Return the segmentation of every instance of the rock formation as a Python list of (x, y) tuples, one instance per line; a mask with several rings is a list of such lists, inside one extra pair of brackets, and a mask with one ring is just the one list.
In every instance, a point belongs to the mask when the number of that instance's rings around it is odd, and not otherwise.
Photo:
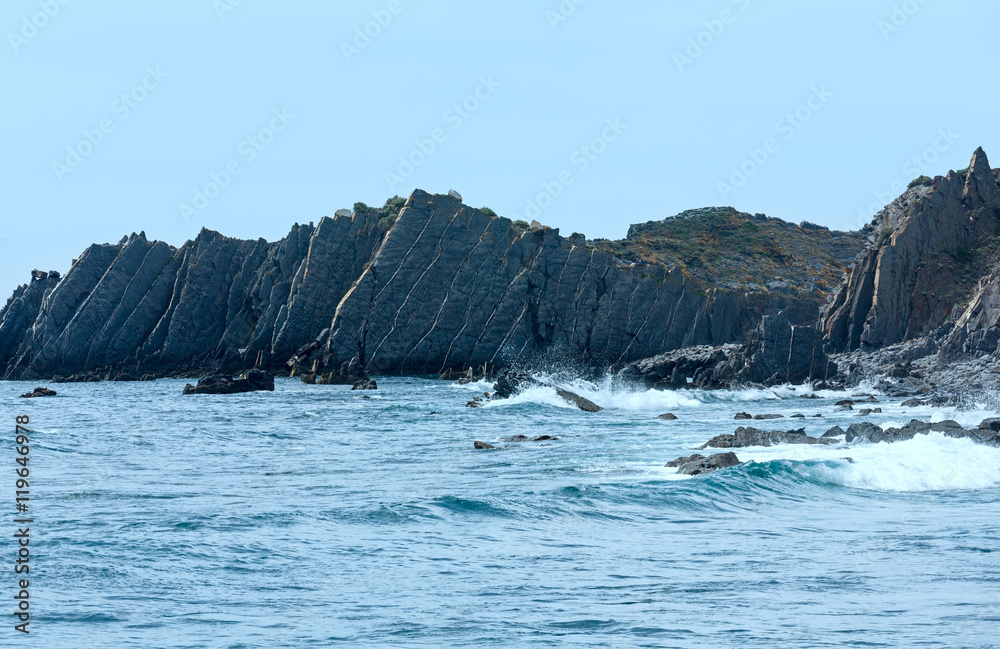
[(708, 474), (720, 469), (736, 466), (742, 464), (734, 452), (728, 452), (705, 457), (699, 454), (679, 458), (666, 464), (667, 468), (678, 467), (678, 474), (695, 476)]
[(365, 346), (368, 371), (374, 374), (433, 374), (485, 365), (502, 366), (545, 357), (604, 365), (630, 361), (688, 345), (729, 342), (743, 335), (755, 322), (744, 294), (709, 288), (677, 271), (655, 266), (623, 265), (612, 255), (589, 246), (582, 234), (564, 238), (555, 229), (519, 230), (510, 220), (466, 207), (453, 198), (416, 191), (370, 262), (336, 309), (329, 327), (316, 340), (317, 346), (294, 359), (297, 366), (335, 367), (356, 355), (360, 343)]
[(334, 219), (324, 218), (317, 227), (296, 225), (286, 238), (276, 243), (235, 240), (207, 230), (179, 248), (146, 239), (142, 232), (115, 243), (88, 247), (62, 279), (47, 276), (19, 288), (0, 314), (0, 376), (9, 379), (47, 378), (89, 373), (99, 378), (128, 378), (147, 374), (159, 376), (200, 374), (206, 371), (232, 371), (244, 366), (281, 367), (294, 351), (329, 323), (329, 317), (383, 236), (378, 224), (379, 211)]
[[(927, 184), (916, 184), (878, 215), (870, 229), (870, 242), (850, 272), (849, 278), (834, 294), (822, 317), (823, 331), (832, 351), (874, 350), (929, 334), (954, 315), (956, 306), (973, 291), (977, 282), (995, 260), (997, 231), (1000, 226), (1000, 190), (997, 172), (991, 169), (985, 152), (980, 148), (974, 153), (969, 169), (935, 178)], [(982, 309), (979, 315), (970, 314), (965, 323), (973, 332), (982, 329)], [(989, 303), (990, 290), (983, 285), (982, 299)]]
[(207, 230), (178, 248), (135, 234), (116, 243), (88, 247), (67, 273), (33, 271), (31, 282), (18, 288), (0, 312), (0, 377), (10, 379), (102, 380), (224, 374), (250, 367), (299, 375), (307, 382), (370, 386), (370, 374), (492, 374), (505, 368), (566, 364), (595, 371), (620, 371), (622, 377), (663, 388), (703, 388), (822, 381), (845, 384), (873, 379), (890, 394), (905, 395), (998, 385), (1000, 373), (993, 372), (1000, 346), (1000, 178), (979, 148), (968, 169), (917, 181), (859, 233), (839, 233), (806, 223), (795, 225), (726, 208), (708, 208), (632, 227), (624, 241), (591, 240), (464, 206), (459, 197), (415, 191), (407, 200), (396, 197), (377, 210), (362, 204), (312, 225), (297, 225), (279, 242), (235, 240)]
[(253, 369), (235, 378), (224, 375), (214, 375), (202, 377), (196, 385), (187, 384), (183, 391), (183, 395), (200, 394), (233, 394), (262, 391), (274, 391), (274, 376), (257, 369)]

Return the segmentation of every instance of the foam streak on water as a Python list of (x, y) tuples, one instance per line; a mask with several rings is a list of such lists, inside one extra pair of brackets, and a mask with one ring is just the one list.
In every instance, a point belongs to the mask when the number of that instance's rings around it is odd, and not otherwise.
[[(557, 381), (606, 408), (598, 414), (580, 412), (543, 386), (482, 408), (465, 408), (466, 401), (492, 386), (380, 377), (378, 392), (365, 394), (340, 386), (310, 386), (279, 378), (276, 393), (181, 397), (182, 380), (132, 384), (65, 384), (54, 399), (18, 400), (34, 384), (6, 383), (7, 413), (29, 410), (36, 431), (32, 448), (33, 566), (33, 641), (43, 647), (804, 647), (879, 646), (1000, 647), (1000, 450), (933, 434), (896, 444), (774, 447), (736, 450), (744, 465), (702, 477), (681, 477), (663, 464), (736, 427), (736, 412), (784, 414), (785, 419), (751, 422), (768, 430), (805, 427), (810, 436), (861, 421), (856, 412), (835, 412), (834, 403), (850, 394), (824, 391), (812, 400), (801, 386), (733, 392), (660, 392), (609, 382)], [(910, 421), (955, 419), (968, 427), (996, 413), (988, 402), (973, 410), (901, 407), (899, 401), (878, 397), (884, 414), (866, 419), (885, 426)], [(509, 445), (502, 439), (515, 434), (557, 436), (560, 440)], [(474, 439), (506, 448), (474, 452)], [(678, 415), (676, 422), (656, 419), (666, 411)]]

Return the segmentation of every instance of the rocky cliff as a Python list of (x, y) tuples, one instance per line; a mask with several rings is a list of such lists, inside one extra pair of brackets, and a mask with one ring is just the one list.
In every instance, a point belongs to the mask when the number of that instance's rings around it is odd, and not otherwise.
[(354, 212), (295, 227), (279, 242), (235, 240), (207, 230), (178, 248), (135, 234), (115, 244), (91, 245), (64, 275), (36, 272), (31, 283), (18, 288), (0, 313), (0, 368), (3, 378), (120, 379), (227, 372), (253, 367), (312, 375), (425, 374), (552, 362), (623, 368), (625, 375), (666, 387), (796, 382), (831, 378), (839, 361), (842, 380), (855, 381), (879, 372), (917, 383), (942, 364), (973, 358), (982, 367), (1000, 346), (1000, 176), (979, 148), (968, 169), (932, 179), (921, 178), (859, 233), (839, 233), (805, 223), (795, 225), (726, 208), (710, 208), (632, 227), (626, 240), (608, 242), (506, 219), (487, 209), (472, 209), (456, 197), (416, 191), (406, 200), (394, 198), (379, 210), (356, 204)]
[(4, 378), (41, 378), (89, 373), (91, 378), (131, 378), (198, 373), (210, 370), (282, 364), (294, 350), (323, 326), (383, 235), (377, 225), (379, 213), (320, 221), (317, 227), (296, 225), (285, 239), (275, 243), (235, 240), (207, 230), (178, 249), (138, 234), (111, 245), (93, 245), (85, 251), (61, 279), (36, 280), (18, 289), (0, 314), (0, 361)]
[(683, 261), (695, 245), (710, 249), (717, 214), (766, 238), (781, 229), (783, 240), (819, 246), (823, 264), (845, 255), (844, 248), (860, 248), (862, 240), (814, 226), (802, 227), (724, 209), (684, 215), (683, 229), (703, 231), (681, 251), (677, 236), (665, 234), (657, 244), (656, 224), (643, 225), (624, 242), (589, 242), (580, 234), (564, 237), (555, 229), (512, 222), (487, 210), (474, 210), (452, 197), (416, 191), (408, 200), (392, 199), (379, 211), (358, 203), (353, 214), (322, 219), (317, 225), (297, 225), (279, 242), (235, 240), (207, 230), (178, 248), (135, 234), (116, 243), (88, 247), (64, 277), (39, 277), (18, 289), (0, 314), (0, 366), (4, 378), (120, 379), (233, 371), (250, 367), (301, 372), (331, 372), (358, 356), (372, 373), (430, 373), (541, 360), (582, 362), (595, 367), (623, 363), (683, 347), (741, 342), (765, 314), (785, 309), (806, 321), (825, 292), (811, 284), (800, 289), (784, 286), (785, 269), (757, 271), (754, 285), (726, 284), (710, 273), (699, 279)]
[(973, 292), (977, 282), (997, 263), (1000, 226), (1000, 191), (997, 172), (991, 169), (985, 153), (980, 147), (975, 153), (968, 169), (932, 179), (920, 179), (902, 196), (876, 216), (874, 223), (867, 227), (869, 243), (851, 270), (847, 280), (834, 293), (822, 316), (822, 327), (830, 349), (840, 352), (860, 349), (870, 351), (926, 335), (955, 317)]
[(520, 229), (508, 219), (467, 207), (452, 197), (414, 192), (367, 268), (341, 302), (327, 330), (294, 360), (300, 371), (331, 372), (363, 350), (369, 372), (423, 374), (486, 365), (506, 365), (543, 358), (606, 365), (637, 359), (665, 350), (700, 344), (718, 344), (739, 339), (757, 320), (744, 293), (714, 289), (676, 270), (653, 264), (622, 263), (611, 254), (596, 249), (579, 233), (566, 238), (551, 228)]

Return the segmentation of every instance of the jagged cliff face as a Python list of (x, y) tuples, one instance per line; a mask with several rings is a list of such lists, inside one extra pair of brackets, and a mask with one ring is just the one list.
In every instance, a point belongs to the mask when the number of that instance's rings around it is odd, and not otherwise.
[[(362, 206), (352, 214), (296, 227), (280, 242), (234, 240), (208, 230), (178, 248), (136, 234), (116, 244), (90, 246), (62, 279), (43, 276), (18, 289), (0, 313), (0, 376), (10, 379), (79, 375), (101, 378), (184, 375), (259, 367), (275, 371), (334, 373), (357, 356), (369, 372), (420, 374), (544, 361), (581, 362), (594, 367), (618, 366), (686, 347), (745, 343), (739, 352), (721, 357), (710, 349), (702, 360), (669, 357), (657, 366), (662, 381), (684, 378), (680, 366), (702, 368), (706, 381), (776, 382), (830, 377), (830, 366), (823, 351), (870, 350), (917, 338), (932, 331), (950, 355), (996, 353), (1000, 339), (1000, 178), (979, 149), (969, 169), (913, 186), (860, 233), (838, 233), (806, 224), (798, 226), (718, 207), (636, 227), (622, 242), (588, 242), (583, 235), (560, 236), (558, 230), (523, 225), (465, 205), (455, 198), (416, 191), (408, 200), (392, 199), (380, 211)], [(843, 284), (830, 296), (816, 331), (817, 296), (825, 293), (825, 277), (868, 238)], [(755, 273), (753, 287), (739, 279), (763, 249), (778, 256)], [(691, 275), (700, 250), (712, 250), (702, 266), (706, 279)]]
[(193, 373), (209, 369), (280, 365), (302, 344), (329, 321), (329, 316), (383, 236), (376, 225), (378, 213), (366, 217), (323, 219), (318, 226), (295, 226), (286, 238), (277, 243), (235, 240), (207, 230), (178, 249), (136, 234), (114, 245), (95, 245), (88, 248), (62, 280), (44, 279), (19, 288), (0, 315), (0, 361), (4, 378), (41, 378), (92, 371), (112, 378)]
[(675, 270), (671, 272), (661, 267), (619, 263), (612, 255), (588, 245), (583, 235), (560, 237), (557, 230), (545, 228), (523, 231), (504, 218), (466, 207), (451, 197), (414, 192), (370, 264), (340, 304), (327, 332), (295, 359), (298, 370), (325, 373), (363, 352), (369, 371), (380, 373), (430, 373), (486, 364), (501, 365), (542, 357), (604, 365), (632, 360), (688, 345), (725, 343), (741, 338), (756, 321), (744, 294), (706, 288)]
[(860, 255), (845, 282), (832, 296), (822, 316), (823, 331), (831, 351), (873, 350), (926, 335), (956, 317), (976, 288), (976, 282), (997, 262), (1000, 227), (1000, 190), (997, 171), (991, 170), (985, 151), (977, 149), (968, 170), (936, 178), (931, 184), (914, 186), (876, 217), (868, 246)]
[(759, 322), (761, 296), (717, 289), (659, 264), (627, 263), (588, 244), (582, 234), (566, 238), (549, 228), (523, 229), (504, 218), (465, 206), (453, 198), (416, 191), (401, 212), (365, 209), (311, 226), (297, 226), (280, 242), (235, 240), (207, 230), (178, 249), (136, 234), (113, 245), (91, 245), (61, 280), (43, 278), (19, 289), (0, 313), (0, 364), (4, 378), (39, 378), (74, 375), (102, 378), (185, 375), (258, 366), (273, 370), (328, 371), (362, 354), (370, 372), (429, 373), (483, 365), (503, 365), (525, 359), (576, 360), (598, 365), (628, 361), (685, 346), (739, 341)]

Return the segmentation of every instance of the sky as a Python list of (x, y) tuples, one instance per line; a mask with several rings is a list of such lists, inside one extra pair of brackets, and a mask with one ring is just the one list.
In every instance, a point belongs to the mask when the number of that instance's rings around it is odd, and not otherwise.
[(841, 0), (833, 3), (792, 0), (502, 0), (358, 0), (351, 2), (236, 0), (5, 0), (0, 13), (0, 267), (0, 293), (7, 295), (36, 268), (64, 272), (90, 243), (114, 242), (136, 231), (178, 246), (205, 227), (233, 237), (279, 239), (296, 223), (311, 223), (360, 201), (374, 206), (418, 188), (438, 194), (457, 189), (468, 204), (593, 237), (622, 238), (631, 224), (666, 218), (687, 209), (726, 205), (795, 222), (805, 220), (838, 229), (857, 229), (916, 177), (965, 168), (978, 145), (1000, 161), (995, 46), (1000, 4), (990, 0)]

